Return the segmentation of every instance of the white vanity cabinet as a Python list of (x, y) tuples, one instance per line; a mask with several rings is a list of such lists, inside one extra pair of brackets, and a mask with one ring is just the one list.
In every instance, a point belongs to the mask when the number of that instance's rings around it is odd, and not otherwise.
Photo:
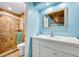
[(57, 41), (53, 40), (46, 39), (44, 38), (32, 37), (32, 56), (35, 57), (79, 57), (79, 44), (75, 44), (64, 42)]
[(56, 57), (56, 50), (46, 47), (42, 46), (40, 46), (40, 57)]

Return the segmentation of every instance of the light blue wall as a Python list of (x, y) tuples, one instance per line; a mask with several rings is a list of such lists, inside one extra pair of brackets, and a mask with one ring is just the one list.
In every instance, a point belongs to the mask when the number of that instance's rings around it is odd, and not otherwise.
[[(27, 37), (26, 37), (26, 42), (27, 44), (26, 44), (26, 49), (28, 50), (25, 53), (27, 53), (29, 57), (30, 56), (30, 57), (32, 56), (32, 50), (31, 49), (32, 48), (32, 40), (31, 40), (32, 35), (34, 35), (37, 34), (39, 32), (39, 13), (38, 10), (35, 9), (32, 3), (26, 3), (26, 7), (28, 12), (27, 14), (27, 33), (26, 33)], [(27, 53), (28, 52), (28, 53)]]
[[(67, 29), (63, 30), (63, 28), (57, 28), (45, 29), (43, 26), (43, 22), (42, 21), (43, 19), (41, 17), (40, 24), (40, 32), (43, 34), (50, 34), (52, 31), (54, 34), (54, 35), (67, 36), (74, 36), (79, 37), (79, 3), (64, 3), (62, 4), (66, 4), (68, 9), (68, 18), (67, 22), (68, 20), (68, 25)], [(61, 6), (59, 5), (63, 3), (61, 3), (55, 6), (49, 6), (52, 8), (56, 8)], [(40, 16), (41, 16), (41, 15), (40, 14)]]
[[(28, 55), (31, 56), (32, 56), (32, 49), (31, 51), (32, 44), (31, 46), (32, 42), (31, 39), (32, 35), (38, 34), (39, 31), (41, 34), (50, 34), (52, 31), (54, 34), (55, 35), (68, 36), (74, 36), (79, 37), (79, 3), (66, 3), (68, 10), (68, 26), (66, 30), (64, 31), (60, 30), (64, 28), (60, 28), (54, 29), (55, 28), (49, 29), (45, 29), (43, 28), (43, 24), (42, 19), (43, 21), (42, 17), (41, 12), (37, 11), (39, 10), (35, 8), (32, 3), (28, 3), (28, 4), (27, 6), (27, 2), (26, 5), (27, 7), (25, 8), (28, 8), (27, 21), (27, 31), (26, 35), (27, 35), (26, 41), (27, 45), (26, 43), (27, 52), (24, 53), (27, 53), (28, 51)], [(60, 6), (58, 5), (54, 6), (56, 5), (52, 6), (52, 8), (57, 8), (55, 7)], [(44, 6), (43, 5), (39, 7), (39, 9), (43, 8)], [(42, 9), (42, 10), (43, 10), (44, 9)], [(29, 50), (29, 48), (30, 48), (30, 49)]]

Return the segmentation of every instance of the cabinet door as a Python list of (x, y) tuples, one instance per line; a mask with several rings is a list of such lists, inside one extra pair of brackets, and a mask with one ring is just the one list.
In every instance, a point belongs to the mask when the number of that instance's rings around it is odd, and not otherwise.
[(32, 46), (32, 56), (35, 57), (39, 57), (39, 45), (35, 43), (33, 43)]
[(42, 46), (40, 46), (40, 56), (43, 57), (56, 57), (56, 50), (46, 47)]
[(64, 52), (58, 51), (56, 54), (57, 57), (76, 57), (72, 55)]

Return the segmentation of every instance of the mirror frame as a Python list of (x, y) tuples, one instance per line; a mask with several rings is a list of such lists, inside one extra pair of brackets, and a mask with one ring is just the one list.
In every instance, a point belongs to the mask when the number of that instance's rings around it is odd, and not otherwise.
[[(66, 7), (62, 7), (64, 8), (60, 8), (53, 10), (49, 11), (48, 9), (47, 12), (48, 10), (47, 14), (42, 14), (44, 20), (43, 21), (44, 25), (43, 23), (44, 28), (55, 28), (62, 27), (67, 28), (68, 20), (68, 8)], [(48, 25), (46, 23), (47, 27), (45, 27), (45, 22), (44, 22), (46, 17), (44, 16), (51, 13), (54, 13), (59, 11), (63, 10), (64, 10), (64, 26), (54, 26), (48, 27)], [(48, 22), (47, 21), (47, 23), (48, 23)]]

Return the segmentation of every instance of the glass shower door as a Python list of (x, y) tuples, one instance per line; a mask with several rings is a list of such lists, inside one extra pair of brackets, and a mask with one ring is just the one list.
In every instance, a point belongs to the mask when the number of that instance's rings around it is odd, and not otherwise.
[(17, 38), (18, 24), (18, 19), (7, 16), (3, 15), (1, 15), (0, 18), (0, 54), (5, 53), (17, 48)]

